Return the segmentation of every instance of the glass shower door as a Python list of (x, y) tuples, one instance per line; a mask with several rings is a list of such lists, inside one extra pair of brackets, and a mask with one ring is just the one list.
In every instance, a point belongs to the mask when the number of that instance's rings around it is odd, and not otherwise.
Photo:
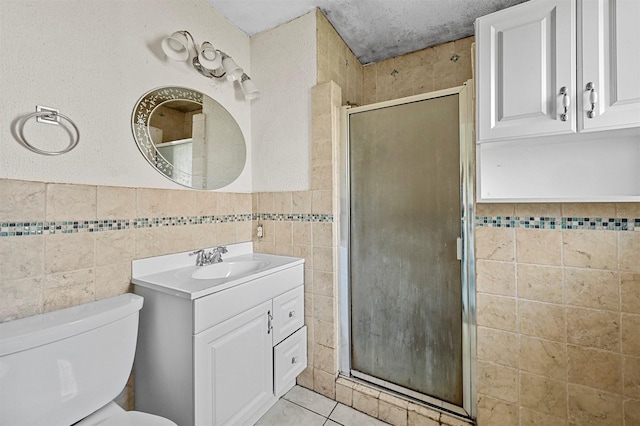
[(351, 374), (411, 395), (426, 395), (459, 407), (463, 405), (462, 285), (461, 263), (458, 259), (458, 239), (461, 235), (461, 186), (459, 94), (444, 96), (349, 114), (349, 239), (349, 274)]

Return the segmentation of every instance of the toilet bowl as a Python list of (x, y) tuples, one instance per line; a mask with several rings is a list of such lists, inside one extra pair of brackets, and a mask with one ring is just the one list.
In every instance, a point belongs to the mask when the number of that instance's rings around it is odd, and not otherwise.
[(134, 411), (125, 411), (114, 402), (110, 402), (105, 406), (79, 422), (74, 424), (74, 426), (175, 426), (175, 423), (165, 418), (151, 414)]
[(125, 387), (131, 371), (136, 347), (139, 311), (143, 303), (143, 298), (133, 294), (126, 294), (57, 311), (0, 324), (0, 425), (41, 426), (68, 426), (74, 424), (85, 426), (177, 426), (173, 421), (151, 414), (124, 410), (112, 401)]

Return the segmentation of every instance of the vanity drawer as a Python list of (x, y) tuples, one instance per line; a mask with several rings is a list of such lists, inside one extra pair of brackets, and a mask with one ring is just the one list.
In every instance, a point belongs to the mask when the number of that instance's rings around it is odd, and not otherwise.
[(267, 300), (283, 295), (299, 286), (303, 288), (304, 276), (303, 265), (297, 265), (228, 289), (194, 300), (194, 335), (206, 329), (243, 312)]
[(299, 330), (276, 346), (274, 348), (274, 392), (277, 398), (278, 398), (288, 391), (295, 383), (296, 378), (307, 366), (307, 334), (306, 325), (299, 329)]
[(273, 299), (273, 342), (275, 346), (294, 332), (304, 325), (304, 286), (301, 285), (292, 290), (278, 296)]

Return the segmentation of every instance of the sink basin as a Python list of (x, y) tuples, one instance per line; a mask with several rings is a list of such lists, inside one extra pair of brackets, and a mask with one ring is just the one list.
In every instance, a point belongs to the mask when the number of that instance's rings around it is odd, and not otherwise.
[[(289, 268), (298, 267), (304, 263), (304, 259), (253, 252), (253, 244), (248, 242), (227, 245), (228, 253), (225, 254), (222, 262), (203, 266), (196, 266), (196, 259), (189, 255), (192, 251), (134, 260), (132, 266), (132, 282), (137, 286), (188, 299), (193, 300), (248, 283)], [(203, 249), (210, 252), (212, 248), (208, 247)]]
[(196, 268), (191, 275), (191, 278), (204, 280), (209, 279), (215, 279), (230, 278), (261, 270), (267, 266), (268, 266), (269, 262), (264, 260), (241, 260), (237, 261), (223, 262)]

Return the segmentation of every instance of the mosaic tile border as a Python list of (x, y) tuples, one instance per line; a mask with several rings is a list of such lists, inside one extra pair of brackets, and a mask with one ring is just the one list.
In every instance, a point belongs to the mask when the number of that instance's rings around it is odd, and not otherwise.
[(0, 237), (12, 237), (23, 236), (64, 234), (86, 232), (96, 232), (115, 231), (170, 226), (179, 226), (220, 223), (243, 222), (257, 220), (288, 221), (299, 222), (333, 222), (333, 215), (321, 214), (270, 214), (240, 214), (216, 216), (215, 215), (203, 216), (173, 217), (145, 218), (76, 221), (37, 222), (11, 221), (0, 223)]
[(253, 214), (254, 220), (286, 221), (301, 222), (322, 222), (329, 223), (333, 222), (333, 214), (281, 214), (263, 213)]
[(505, 228), (538, 229), (588, 230), (623, 231), (640, 231), (640, 218), (603, 218), (597, 217), (593, 218), (585, 217), (535, 217), (527, 216), (523, 217), (515, 216), (475, 216), (475, 227), (482, 227)]

